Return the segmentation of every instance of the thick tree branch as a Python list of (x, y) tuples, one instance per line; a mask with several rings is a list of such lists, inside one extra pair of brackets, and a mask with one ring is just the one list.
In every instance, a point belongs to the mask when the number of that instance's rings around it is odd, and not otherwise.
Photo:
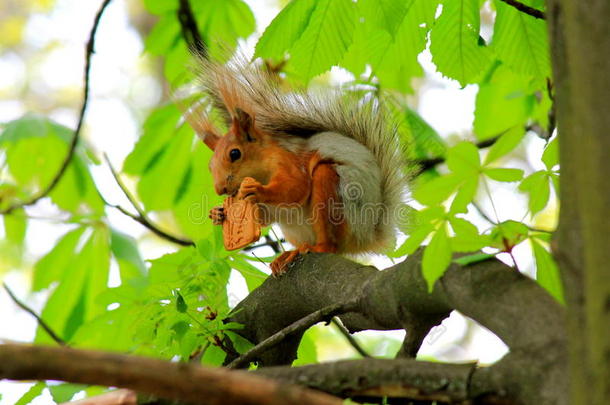
[(104, 0), (95, 17), (86, 46), (83, 99), (76, 127), (66, 155), (59, 169), (47, 186), (36, 195), (28, 200), (16, 203), (11, 205), (0, 213), (1, 214), (7, 214), (16, 209), (34, 204), (49, 194), (57, 185), (66, 171), (76, 151), (88, 103), (90, 86), (89, 80), (91, 64), (91, 59), (94, 52), (95, 42), (95, 36), (103, 13), (111, 0)]
[(525, 4), (515, 0), (500, 0), (503, 2), (513, 7), (521, 12), (538, 19), (547, 19), (544, 12), (529, 6)]
[[(235, 332), (256, 344), (311, 313), (335, 303), (356, 299), (358, 304), (353, 312), (338, 316), (351, 332), (366, 329), (407, 329), (407, 337), (411, 336), (402, 352), (411, 356), (415, 354), (427, 332), (455, 309), (477, 321), (500, 337), (511, 348), (511, 353), (502, 360), (491, 374), (481, 371), (472, 382), (487, 388), (492, 386), (514, 398), (526, 398), (530, 404), (535, 399), (545, 403), (563, 403), (554, 384), (566, 384), (567, 374), (562, 362), (565, 351), (564, 309), (535, 282), (498, 261), (487, 261), (464, 267), (453, 264), (436, 284), (430, 295), (421, 273), (421, 250), (403, 262), (383, 271), (367, 266), (362, 266), (336, 255), (322, 254), (308, 254), (297, 262), (281, 277), (268, 279), (237, 306), (230, 320), (241, 323), (246, 327)], [(295, 333), (264, 353), (260, 353), (257, 359), (262, 366), (290, 364), (294, 358), (302, 333)], [(528, 379), (536, 378), (536, 373), (544, 374), (535, 390), (524, 388)], [(513, 388), (503, 385), (499, 375), (509, 375), (517, 373), (508, 379)]]
[(0, 345), (0, 378), (16, 380), (58, 380), (76, 383), (112, 386), (132, 389), (139, 392), (152, 394), (162, 398), (173, 399), (201, 405), (229, 404), (238, 405), (242, 404), (295, 405), (305, 404), (322, 405), (341, 405), (343, 401), (328, 395), (285, 383), (280, 383), (244, 372), (198, 366), (186, 363), (173, 363), (155, 359), (83, 350), (26, 345), (8, 345)]

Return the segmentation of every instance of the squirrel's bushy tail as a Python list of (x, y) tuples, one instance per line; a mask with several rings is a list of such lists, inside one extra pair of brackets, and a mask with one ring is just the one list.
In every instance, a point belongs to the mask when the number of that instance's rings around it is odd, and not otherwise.
[[(372, 152), (381, 170), (382, 211), (375, 235), (381, 245), (394, 239), (396, 225), (406, 216), (403, 206), (409, 174), (408, 170), (406, 145), (401, 141), (397, 126), (377, 99), (359, 97), (353, 93), (346, 95), (336, 90), (318, 91), (283, 91), (277, 77), (270, 74), (264, 66), (257, 66), (241, 56), (224, 65), (206, 60), (200, 61), (200, 82), (204, 92), (210, 96), (212, 104), (218, 109), (228, 123), (236, 107), (254, 115), (257, 127), (276, 137), (288, 148), (297, 147), (302, 144), (298, 139), (306, 139), (320, 132), (335, 132), (356, 140)], [(208, 117), (199, 117), (206, 127), (212, 127)]]

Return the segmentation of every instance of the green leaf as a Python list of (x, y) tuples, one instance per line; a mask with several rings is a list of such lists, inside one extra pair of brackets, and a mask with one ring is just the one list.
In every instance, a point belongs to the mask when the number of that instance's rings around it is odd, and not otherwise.
[(154, 55), (164, 55), (171, 49), (172, 49), (180, 38), (181, 31), (178, 19), (177, 19), (175, 14), (171, 13), (162, 16), (145, 39), (145, 50)]
[(426, 205), (436, 205), (446, 200), (455, 191), (462, 181), (459, 177), (451, 174), (447, 174), (433, 179), (420, 185), (414, 190), (413, 197), (419, 202)]
[(159, 15), (170, 12), (176, 11), (179, 7), (178, 0), (144, 0), (144, 5), (147, 11), (151, 12), (150, 13)]
[(166, 79), (172, 87), (176, 87), (192, 78), (192, 71), (184, 68), (189, 65), (191, 59), (191, 55), (185, 42), (183, 41), (177, 41), (165, 55), (164, 74)]
[(254, 32), (256, 24), (254, 16), (248, 5), (243, 0), (225, 0), (221, 1), (213, 0), (200, 0), (191, 2), (192, 8), (203, 36), (207, 41), (209, 54), (212, 58), (221, 59), (226, 59), (227, 55), (227, 50), (233, 49), (237, 43), (238, 38), (246, 38)]
[(263, 272), (237, 255), (232, 255), (231, 258), (230, 266), (239, 272), (244, 278), (246, 282), (249, 291), (251, 292), (261, 284), (268, 276)]
[(52, 283), (63, 279), (65, 274), (69, 269), (76, 254), (75, 250), (78, 243), (86, 228), (84, 227), (79, 227), (63, 236), (51, 251), (44, 256), (34, 265), (34, 269), (32, 287), (32, 291), (36, 292), (48, 287)]
[(525, 131), (523, 127), (519, 126), (515, 126), (504, 133), (498, 139), (491, 147), (484, 161), (484, 166), (508, 154), (518, 145), (525, 136)]
[(521, 180), (523, 177), (524, 172), (520, 169), (504, 168), (485, 168), (483, 171), (485, 175), (494, 180), (504, 182), (513, 182)]
[(519, 186), (519, 190), (529, 193), (529, 201), (528, 206), (532, 216), (542, 210), (547, 204), (549, 199), (550, 193), (549, 175), (546, 171), (542, 170), (530, 175), (523, 180)]
[(474, 176), (467, 179), (461, 184), (451, 205), (450, 209), (450, 213), (454, 214), (459, 213), (467, 213), (467, 207), (473, 200), (476, 194), (478, 187), (478, 174), (476, 177)]
[(293, 366), (303, 366), (309, 364), (315, 364), (317, 361), (317, 350), (314, 337), (313, 336), (313, 332), (314, 331), (310, 332), (311, 328), (304, 333), (299, 345), (297, 352), (297, 359), (293, 362)]
[(82, 391), (87, 387), (86, 385), (66, 383), (59, 384), (53, 385), (48, 386), (49, 390), (54, 401), (58, 403), (64, 403), (69, 401), (73, 398), (75, 394)]
[(18, 209), (13, 211), (9, 214), (4, 215), (3, 218), (5, 234), (6, 239), (13, 244), (18, 246), (22, 246), (25, 239), (26, 232), (27, 228), (27, 222), (26, 215), (23, 209)]
[(480, 162), (479, 151), (473, 143), (464, 141), (459, 143), (448, 150), (446, 163), (451, 171), (465, 177), (475, 176), (479, 174), (481, 166)]
[(222, 365), (226, 357), (227, 353), (217, 346), (211, 344), (206, 350), (202, 356), (201, 363), (207, 366), (214, 366), (218, 367)]
[(560, 275), (558, 267), (550, 253), (537, 241), (532, 238), (531, 241), (535, 259), (536, 261), (536, 278), (539, 284), (547, 290), (556, 300), (565, 305), (563, 290), (563, 286), (561, 282)]
[(495, 255), (491, 254), (479, 253), (470, 255), (462, 256), (452, 261), (462, 266), (466, 266), (484, 261), (495, 258)]
[(443, 224), (435, 233), (430, 242), (426, 247), (423, 254), (422, 267), (423, 274), (428, 286), (428, 291), (431, 292), (435, 283), (443, 274), (451, 261), (452, 252), (450, 243), (446, 228)]
[(417, 250), (421, 246), (423, 242), (426, 238), (434, 229), (433, 225), (429, 223), (424, 223), (415, 230), (409, 234), (407, 240), (394, 252), (389, 255), (391, 257), (401, 257), (405, 255), (411, 254)]
[(307, 27), (301, 36), (295, 43), (291, 50), (291, 59), (290, 64), (303, 79), (307, 80), (323, 72), (339, 62), (352, 42), (356, 16), (355, 3), (350, 0), (318, 0)]
[(452, 252), (470, 252), (479, 250), (487, 244), (488, 240), (487, 236), (480, 235), (476, 226), (463, 218), (455, 217), (450, 217), (449, 221), (455, 234), (451, 241)]
[[(418, 55), (425, 49), (427, 33), (431, 26), (438, 1), (432, 0), (411, 0), (407, 2), (391, 2), (395, 5), (379, 8), (380, 2), (376, 1), (365, 2), (370, 6), (364, 17), (366, 25), (366, 19), (378, 21), (368, 32), (364, 31), (364, 41), (361, 41), (361, 52), (364, 56), (364, 60), (370, 64), (379, 80), (382, 87), (387, 87), (406, 92), (412, 91), (410, 84), (411, 77), (422, 76), (423, 71), (417, 59)], [(396, 16), (388, 15), (392, 8), (396, 9)], [(382, 19), (377, 17), (380, 11), (384, 11)], [(399, 25), (397, 19), (404, 14)], [(372, 42), (376, 38), (378, 43)], [(384, 35), (379, 34), (382, 31)]]
[(38, 382), (34, 385), (13, 405), (27, 405), (31, 403), (35, 398), (42, 394), (43, 390), (48, 386), (45, 382)]
[(119, 268), (122, 282), (135, 279), (144, 276), (146, 269), (145, 265), (140, 255), (135, 239), (130, 236), (111, 228), (110, 248), (119, 265)]
[[(0, 136), (0, 146), (6, 149), (6, 162), (10, 175), (20, 187), (28, 190), (28, 195), (46, 189), (58, 172), (63, 163), (73, 136), (72, 130), (45, 118), (34, 115), (27, 115), (19, 119), (8, 123)], [(61, 208), (72, 212), (102, 214), (104, 206), (88, 169), (88, 164), (91, 163), (81, 142), (61, 179), (49, 195), (53, 201)]]
[(494, 247), (504, 252), (509, 252), (517, 245), (527, 239), (529, 230), (523, 223), (511, 220), (508, 220), (496, 225), (492, 230), (490, 234), (490, 246)]
[(172, 208), (180, 187), (179, 181), (167, 181), (167, 179), (180, 179), (188, 169), (192, 151), (194, 138), (194, 133), (186, 127), (182, 127), (167, 144), (166, 149), (159, 159), (140, 181), (137, 188), (140, 197), (148, 210), (164, 210)]
[(551, 75), (550, 70), (550, 54), (548, 46), (548, 41), (546, 21), (534, 18), (501, 1), (495, 1), (497, 13), (491, 46), (500, 60), (507, 64), (516, 72), (532, 76), (540, 80), (544, 80)]
[(181, 313), (185, 313), (187, 311), (188, 307), (183, 297), (180, 293), (181, 292), (176, 291), (176, 310)]
[(169, 104), (153, 110), (146, 119), (143, 126), (143, 134), (139, 139), (131, 153), (126, 158), (122, 170), (129, 174), (137, 175), (141, 175), (147, 172), (156, 165), (166, 148), (167, 143), (173, 138), (177, 130), (179, 120), (181, 116), (180, 110), (173, 104)]
[[(70, 339), (83, 322), (103, 313), (105, 309), (103, 305), (96, 302), (99, 294), (106, 289), (109, 269), (109, 237), (107, 228), (98, 225), (91, 233), (86, 242), (78, 252), (71, 252), (66, 267), (62, 273), (57, 287), (50, 296), (41, 314), (50, 326), (66, 340)], [(35, 342), (40, 343), (47, 343), (52, 341), (39, 326), (37, 332)]]
[(315, 8), (316, 4), (316, 0), (294, 0), (287, 4), (266, 28), (256, 45), (254, 57), (272, 58), (281, 59), (284, 55), (303, 33), (309, 24), (311, 16)]
[[(522, 76), (516, 74), (502, 64), (494, 68), (489, 78), (480, 84), (475, 103), (474, 131), (478, 139), (488, 139), (506, 131), (523, 131), (524, 125), (532, 111), (536, 100), (528, 80)], [(503, 153), (516, 142), (516, 133), (507, 134), (507, 145), (503, 144), (495, 148), (503, 147)], [(498, 157), (495, 151), (489, 161)]]
[(476, 82), (491, 61), (489, 49), (479, 44), (479, 33), (480, 21), (478, 0), (444, 0), (442, 13), (431, 30), (431, 43), (430, 50), (432, 54), (432, 59), (438, 70), (446, 76), (459, 81), (462, 86)]
[(444, 141), (436, 131), (415, 111), (405, 106), (405, 117), (411, 131), (415, 144), (416, 153), (419, 158), (434, 157), (445, 156), (447, 149), (447, 147)]
[(551, 170), (555, 165), (559, 164), (559, 144), (558, 139), (559, 138), (555, 137), (548, 143), (542, 155), (542, 160), (548, 170)]

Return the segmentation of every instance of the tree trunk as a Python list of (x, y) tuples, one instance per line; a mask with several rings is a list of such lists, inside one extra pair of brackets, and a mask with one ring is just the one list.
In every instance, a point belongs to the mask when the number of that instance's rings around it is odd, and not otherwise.
[(610, 275), (608, 271), (610, 260), (610, 117), (607, 99), (610, 95), (610, 2), (606, 0), (574, 1), (565, 0), (550, 0), (547, 9), (551, 43), (556, 105), (560, 136), (561, 186), (561, 211), (559, 227), (554, 245), (554, 252), (560, 267), (567, 299), (570, 348), (571, 404), (606, 404), (610, 396), (610, 339), (607, 332), (610, 322)]

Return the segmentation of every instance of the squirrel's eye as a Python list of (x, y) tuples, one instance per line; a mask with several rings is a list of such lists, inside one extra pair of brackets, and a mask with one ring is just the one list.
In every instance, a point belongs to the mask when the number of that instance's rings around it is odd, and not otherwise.
[(239, 149), (232, 149), (229, 154), (229, 156), (232, 162), (236, 161), (237, 160), (241, 157), (241, 153)]

